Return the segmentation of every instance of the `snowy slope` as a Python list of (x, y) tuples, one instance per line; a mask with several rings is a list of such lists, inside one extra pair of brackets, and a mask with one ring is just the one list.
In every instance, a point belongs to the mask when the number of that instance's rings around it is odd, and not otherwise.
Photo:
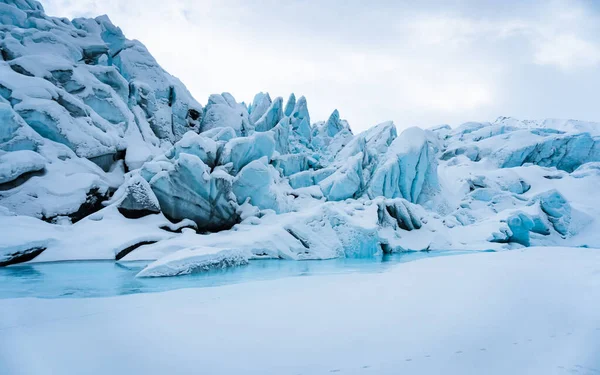
[(69, 20), (46, 16), (40, 4), (30, 0), (0, 0), (0, 265), (20, 262), (82, 259), (155, 260), (140, 276), (176, 275), (216, 267), (239, 265), (256, 258), (317, 259), (372, 256), (386, 252), (435, 249), (511, 249), (534, 246), (600, 247), (600, 199), (596, 192), (600, 179), (600, 124), (569, 120), (522, 121), (504, 117), (490, 123), (467, 123), (453, 129), (445, 125), (430, 129), (409, 128), (399, 133), (393, 122), (383, 122), (356, 136), (336, 109), (326, 121), (311, 122), (307, 98), (290, 95), (287, 100), (259, 92), (248, 106), (228, 93), (212, 94), (204, 107), (194, 100), (181, 82), (164, 71), (140, 42), (128, 40), (106, 16)]

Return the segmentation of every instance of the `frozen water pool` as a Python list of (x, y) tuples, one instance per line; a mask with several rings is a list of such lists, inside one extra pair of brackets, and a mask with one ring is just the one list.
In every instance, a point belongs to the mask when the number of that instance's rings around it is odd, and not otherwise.
[(0, 268), (0, 298), (17, 298), (24, 297), (57, 298), (105, 297), (138, 293), (159, 292), (182, 288), (209, 287), (250, 281), (276, 279), (287, 277), (366, 272), (371, 273), (382, 272), (394, 265), (424, 258), (472, 253), (474, 251), (424, 251), (399, 253), (372, 258), (341, 258), (329, 260), (297, 261), (275, 260), (254, 260), (245, 266), (222, 269), (216, 269), (206, 272), (174, 277), (150, 278), (137, 278), (136, 274), (149, 263), (144, 261), (126, 262), (102, 261), (78, 261), (23, 264)]

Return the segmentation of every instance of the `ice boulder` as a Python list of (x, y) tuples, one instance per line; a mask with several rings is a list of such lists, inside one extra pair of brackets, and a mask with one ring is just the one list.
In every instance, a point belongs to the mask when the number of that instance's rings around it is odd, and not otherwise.
[(321, 181), (319, 185), (323, 193), (327, 200), (334, 201), (344, 200), (349, 198), (356, 197), (360, 192), (364, 184), (362, 172), (363, 154), (359, 153), (353, 156), (342, 166), (329, 176)]
[(291, 120), (292, 128), (299, 136), (303, 143), (310, 143), (312, 134), (311, 128), (310, 117), (308, 110), (306, 98), (302, 95), (295, 104), (295, 106), (290, 116)]
[(315, 167), (317, 163), (316, 160), (309, 156), (304, 153), (298, 153), (292, 154), (278, 155), (274, 157), (272, 162), (275, 167), (281, 171), (284, 176), (290, 176), (299, 172), (308, 170), (310, 168)]
[(441, 156), (441, 160), (449, 160), (455, 157), (463, 155), (472, 161), (481, 161), (481, 151), (477, 145), (461, 145), (449, 149), (444, 152)]
[(348, 127), (346, 122), (340, 119), (339, 110), (335, 109), (326, 122), (317, 124), (313, 129), (313, 136), (321, 135), (325, 137), (333, 137), (337, 134), (344, 129)]
[(174, 253), (160, 259), (152, 263), (137, 274), (137, 277), (156, 277), (173, 276), (204, 272), (213, 269), (223, 269), (236, 266), (248, 265), (248, 253), (235, 249), (222, 249), (211, 247), (194, 247), (180, 250)]
[(266, 158), (253, 161), (243, 167), (233, 181), (232, 189), (237, 199), (238, 204), (243, 204), (247, 199), (252, 205), (262, 209), (271, 209), (278, 213), (285, 212), (288, 206), (287, 197), (283, 189), (285, 185), (278, 184), (279, 174), (272, 166), (267, 164)]
[(147, 215), (160, 213), (160, 207), (159, 202), (152, 190), (152, 189), (149, 183), (139, 175), (134, 175), (127, 183), (124, 197), (118, 205), (119, 212), (125, 217), (133, 219), (142, 217)]
[(508, 242), (514, 242), (526, 246), (530, 246), (530, 232), (534, 227), (534, 221), (527, 215), (522, 213), (518, 213), (511, 216), (507, 219), (507, 224), (510, 230), (510, 235), (508, 238)]
[(284, 112), (284, 116), (288, 117), (292, 115), (293, 112), (296, 105), (296, 98), (294, 93), (291, 93), (285, 106)]
[(324, 218), (328, 220), (341, 244), (344, 256), (355, 258), (370, 257), (382, 253), (381, 240), (379, 233), (379, 226), (377, 220), (377, 205), (370, 202), (352, 202), (343, 205), (333, 202), (327, 202), (322, 209), (322, 214)]
[(216, 170), (211, 173), (210, 168), (196, 155), (183, 153), (169, 163), (153, 162), (143, 168), (147, 171), (141, 174), (146, 178), (150, 177), (149, 182), (160, 204), (161, 209), (165, 216), (175, 220), (192, 219), (197, 225), (199, 230), (215, 231), (229, 228), (238, 221), (235, 198), (232, 192), (232, 177), (223, 171)]
[(200, 135), (190, 131), (185, 134), (166, 154), (167, 157), (172, 159), (177, 157), (183, 153), (195, 155), (201, 159), (204, 163), (210, 167), (214, 167), (216, 163), (218, 146), (214, 140), (202, 134)]
[[(255, 131), (266, 131), (270, 130), (276, 126), (283, 117), (283, 112), (282, 108), (283, 104), (283, 100), (281, 97), (277, 97), (270, 105), (265, 111), (262, 116), (257, 119), (254, 124), (255, 128)], [(255, 114), (256, 112), (251, 113)]]
[(292, 187), (296, 189), (317, 185), (322, 181), (336, 172), (337, 168), (333, 167), (314, 170), (310, 170), (299, 172), (290, 176), (289, 177), (289, 182)]
[(539, 217), (530, 215), (520, 211), (512, 213), (503, 221), (506, 225), (506, 227), (502, 227), (499, 232), (494, 232), (489, 240), (490, 242), (507, 243), (507, 244), (514, 243), (525, 246), (531, 246), (531, 232), (543, 235), (549, 235), (549, 230)]
[(35, 152), (27, 150), (22, 150), (18, 151), (10, 152), (4, 154), (0, 154), (0, 185), (10, 182), (27, 173), (40, 171), (44, 169), (46, 164), (46, 159), (39, 154)]
[(236, 134), (233, 128), (229, 127), (219, 127), (213, 128), (208, 130), (201, 133), (202, 136), (209, 138), (217, 142), (221, 141), (226, 142), (231, 139), (236, 137)]
[(3, 124), (0, 127), (0, 150), (8, 151), (27, 150), (34, 150), (43, 142), (41, 136), (32, 129), (27, 124), (12, 108), (8, 103), (0, 103), (0, 124)]
[(312, 143), (316, 150), (320, 151), (321, 159), (325, 163), (331, 162), (342, 148), (343, 149), (352, 139), (353, 135), (347, 122), (341, 119), (338, 110), (334, 110), (334, 111), (326, 122), (318, 122), (312, 126)]
[(231, 94), (227, 93), (222, 93), (221, 95), (213, 94), (209, 98), (201, 124), (201, 131), (204, 132), (213, 128), (226, 127), (232, 128), (238, 136), (244, 136), (249, 135), (251, 128), (248, 111), (244, 104), (237, 103)]
[(270, 95), (267, 93), (259, 92), (261, 93), (256, 94), (251, 105), (248, 107), (249, 119), (252, 124), (255, 124), (267, 111), (267, 109), (271, 106), (272, 102)]
[(252, 161), (265, 157), (270, 161), (275, 149), (275, 141), (272, 132), (257, 132), (250, 136), (246, 137), (240, 137), (232, 139), (225, 144), (219, 158), (219, 164), (224, 165), (232, 162), (233, 173), (235, 174)]
[(289, 117), (283, 117), (278, 123), (275, 127), (268, 131), (268, 133), (271, 133), (275, 142), (275, 151), (281, 154), (288, 154), (291, 152), (290, 141), (292, 137), (290, 137), (291, 129), (291, 121)]
[(540, 207), (545, 214), (555, 230), (564, 237), (569, 236), (569, 227), (571, 220), (571, 207), (565, 197), (556, 190), (551, 190), (538, 195)]
[(417, 215), (417, 211), (414, 205), (402, 198), (397, 198), (395, 199), (385, 199), (378, 202), (378, 223), (382, 226), (390, 226), (408, 231), (419, 229), (423, 226), (421, 220)]
[(335, 156), (335, 162), (343, 162), (347, 160), (352, 156), (362, 152), (365, 154), (365, 163), (363, 166), (367, 175), (364, 179), (368, 180), (379, 161), (386, 153), (391, 144), (397, 137), (397, 133), (395, 125), (390, 121), (377, 125), (359, 134), (351, 139)]
[(417, 127), (407, 129), (397, 138), (393, 141), (374, 173), (369, 185), (368, 192), (370, 197), (404, 198), (413, 203), (423, 203), (439, 190), (437, 171), (437, 159), (426, 137), (425, 131)]

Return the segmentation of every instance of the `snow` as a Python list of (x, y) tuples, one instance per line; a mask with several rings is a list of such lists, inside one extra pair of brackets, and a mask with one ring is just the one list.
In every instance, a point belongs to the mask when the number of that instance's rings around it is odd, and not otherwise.
[(4, 374), (84, 373), (95, 374), (134, 372), (151, 374), (196, 372), (200, 367), (204, 373), (227, 374), (358, 374), (369, 373), (460, 374), (475, 373), (498, 374), (594, 374), (598, 372), (597, 349), (600, 344), (600, 319), (597, 313), (600, 296), (598, 268), (600, 253), (597, 249), (567, 248), (531, 248), (515, 251), (432, 258), (400, 264), (385, 272), (287, 278), (225, 286), (105, 298), (51, 299), (24, 298), (0, 300), (0, 372)]
[(39, 171), (44, 169), (46, 161), (42, 156), (32, 151), (26, 150), (5, 153), (7, 154), (0, 154), (0, 184), (9, 182), (26, 173), (31, 172)]
[(14, 216), (9, 214), (7, 215), (0, 215), (0, 228), (10, 229), (10, 236), (8, 232), (0, 237), (0, 263), (6, 262), (23, 253), (25, 253), (32, 249), (37, 249), (46, 248), (59, 239), (64, 227), (54, 225), (26, 216)]

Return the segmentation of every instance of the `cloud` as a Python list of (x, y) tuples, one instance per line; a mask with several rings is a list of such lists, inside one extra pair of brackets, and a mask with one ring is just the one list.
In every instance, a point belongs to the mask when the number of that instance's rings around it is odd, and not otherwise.
[(600, 46), (589, 41), (583, 40), (572, 34), (560, 34), (551, 39), (539, 43), (535, 55), (535, 63), (545, 65), (555, 65), (561, 68), (566, 69), (576, 68), (590, 66), (595, 66), (600, 64)]
[(529, 1), (485, 2), (465, 0), (461, 2), (427, 1), (417, 3), (379, 0), (366, 3), (357, 0), (341, 1), (292, 0), (284, 2), (269, 0), (244, 1), (238, 0), (129, 0), (49, 0), (42, 1), (48, 13), (67, 17), (92, 16), (106, 13), (129, 37), (141, 40), (164, 68), (181, 79), (201, 103), (212, 93), (229, 91), (239, 100), (250, 101), (257, 91), (268, 91), (274, 96), (286, 96), (291, 92), (306, 95), (313, 119), (325, 119), (336, 107), (355, 130), (362, 130), (378, 122), (393, 119), (400, 128), (413, 125), (427, 126), (442, 123), (456, 124), (470, 120), (492, 120), (501, 114), (525, 118), (540, 118), (552, 116), (600, 120), (600, 109), (586, 96), (592, 83), (600, 81), (600, 26), (598, 10), (578, 1)]

